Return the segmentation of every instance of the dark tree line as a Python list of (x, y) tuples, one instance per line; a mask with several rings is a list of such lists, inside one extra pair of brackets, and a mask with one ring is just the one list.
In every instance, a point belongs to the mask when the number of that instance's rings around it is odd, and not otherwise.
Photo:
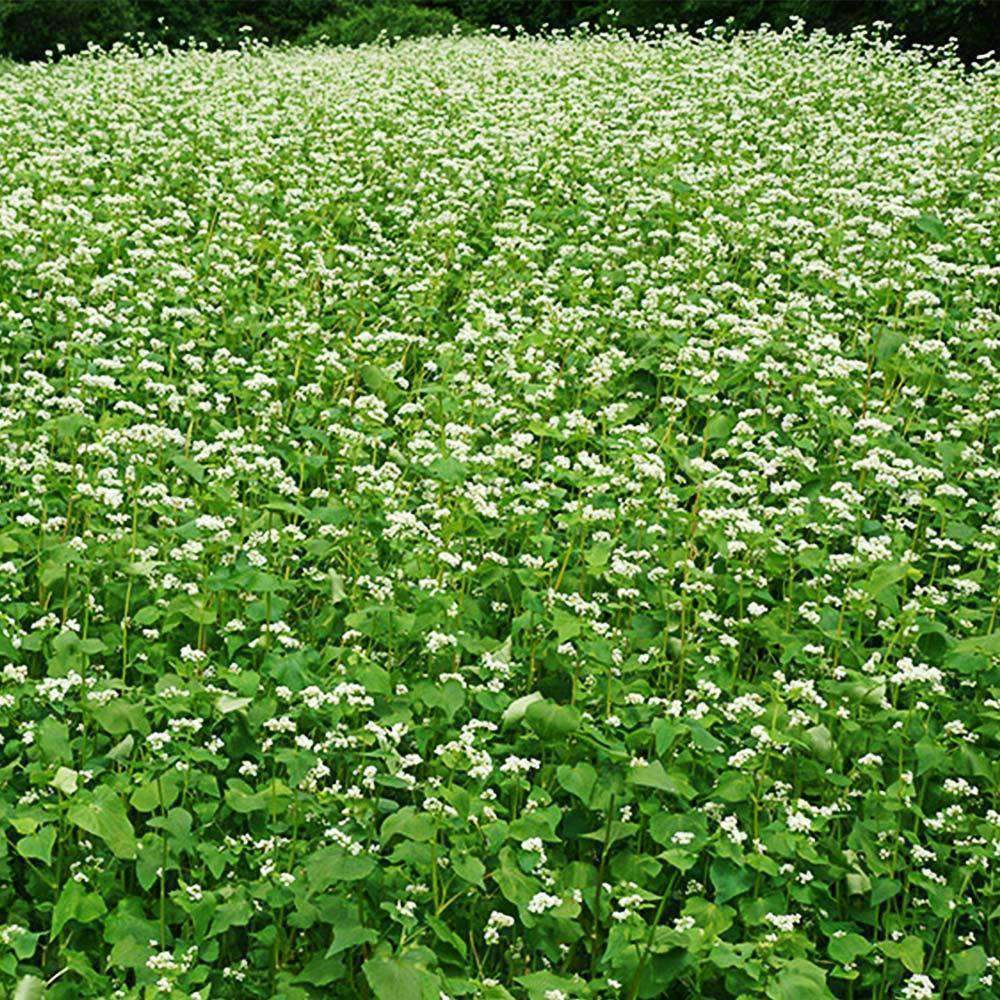
[(242, 37), (241, 28), (250, 27), (255, 35), (273, 40), (310, 41), (322, 35), (335, 43), (356, 44), (374, 40), (381, 33), (402, 37), (499, 25), (536, 31), (546, 26), (566, 29), (585, 21), (595, 24), (608, 23), (608, 7), (617, 9), (616, 24), (637, 28), (663, 23), (698, 25), (710, 19), (719, 22), (731, 19), (736, 28), (754, 28), (765, 22), (780, 28), (797, 15), (810, 25), (840, 31), (878, 20), (889, 21), (913, 43), (942, 43), (955, 36), (964, 57), (975, 56), (995, 47), (1000, 23), (1000, 0), (624, 0), (596, 2), (589, 0), (0, 0), (0, 53), (21, 60), (45, 58), (47, 52), (77, 51), (92, 43), (105, 46), (137, 36), (174, 43), (191, 38), (212, 45), (234, 45)]

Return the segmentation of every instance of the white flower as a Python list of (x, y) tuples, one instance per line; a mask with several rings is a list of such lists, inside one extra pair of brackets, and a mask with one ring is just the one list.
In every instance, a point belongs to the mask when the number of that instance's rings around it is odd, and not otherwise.
[(560, 905), (562, 901), (559, 897), (540, 891), (534, 895), (527, 905), (527, 910), (534, 914), (541, 914)]
[(934, 983), (928, 976), (917, 974), (909, 978), (901, 991), (900, 996), (906, 1000), (932, 1000), (936, 990)]

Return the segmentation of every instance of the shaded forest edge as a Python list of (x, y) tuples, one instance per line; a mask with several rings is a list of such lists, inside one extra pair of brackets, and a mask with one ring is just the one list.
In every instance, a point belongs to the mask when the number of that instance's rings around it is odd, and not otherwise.
[(323, 38), (334, 44), (358, 45), (384, 37), (392, 39), (494, 27), (535, 31), (546, 28), (571, 29), (583, 23), (639, 29), (665, 24), (700, 26), (707, 21), (730, 22), (735, 29), (752, 29), (766, 23), (781, 28), (798, 16), (810, 26), (839, 32), (880, 21), (888, 22), (912, 44), (942, 45), (956, 38), (960, 55), (967, 60), (997, 47), (1000, 4), (994, 0), (662, 0), (621, 0), (616, 4), (559, 0), (249, 0), (25, 0), (0, 0), (0, 55), (24, 62), (80, 51), (92, 43), (104, 47), (138, 38), (175, 45), (190, 40), (211, 46), (232, 47), (250, 31), (257, 38), (306, 44)]

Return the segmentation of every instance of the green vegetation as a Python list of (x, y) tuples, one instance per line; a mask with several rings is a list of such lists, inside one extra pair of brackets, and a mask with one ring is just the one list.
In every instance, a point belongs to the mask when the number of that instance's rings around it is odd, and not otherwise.
[(5, 67), (0, 95), (0, 969), (0, 991), (16, 997), (560, 1000), (656, 998), (985, 998), (997, 995), (1000, 694), (1000, 319), (996, 244), (998, 65), (901, 50), (880, 35), (719, 31), (502, 37), (477, 34), (354, 48), (129, 49)]
[(499, 26), (537, 31), (543, 28), (568, 29), (586, 23), (632, 29), (653, 27), (657, 24), (702, 26), (708, 19), (720, 23), (729, 20), (736, 29), (752, 29), (766, 23), (782, 29), (794, 18), (803, 18), (808, 25), (843, 32), (860, 25), (886, 20), (914, 42), (942, 44), (955, 35), (963, 56), (970, 58), (999, 46), (995, 0), (620, 0), (609, 15), (609, 3), (580, 0), (210, 0), (0, 0), (0, 51), (19, 59), (41, 59), (61, 45), (73, 53), (92, 43), (105, 47), (141, 33), (145, 39), (173, 44), (190, 39), (213, 46), (235, 47), (244, 38), (243, 27), (273, 41), (311, 41), (322, 35), (332, 43), (353, 45), (375, 41), (380, 35), (408, 37)]

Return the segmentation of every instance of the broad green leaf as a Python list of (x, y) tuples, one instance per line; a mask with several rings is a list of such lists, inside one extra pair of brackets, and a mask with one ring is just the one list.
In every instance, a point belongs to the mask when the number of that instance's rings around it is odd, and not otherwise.
[(720, 904), (728, 901), (748, 891), (753, 885), (755, 876), (752, 871), (724, 858), (719, 857), (713, 860), (710, 867), (710, 878), (715, 890), (715, 901)]
[(988, 956), (982, 946), (975, 946), (951, 955), (952, 966), (956, 974), (960, 976), (979, 978), (985, 972), (988, 962)]
[(331, 590), (331, 599), (332, 603), (336, 604), (345, 600), (347, 596), (345, 585), (345, 581), (342, 575), (333, 570), (329, 570), (329, 575)]
[(45, 983), (43, 980), (33, 975), (22, 976), (18, 983), (12, 995), (12, 1000), (42, 1000), (46, 992)]
[(375, 870), (376, 864), (374, 858), (367, 854), (354, 855), (335, 845), (318, 850), (305, 860), (306, 877), (311, 890), (317, 893), (325, 891), (330, 885), (339, 882), (351, 882), (366, 878)]
[(882, 942), (879, 947), (883, 954), (890, 958), (897, 959), (912, 973), (917, 974), (922, 973), (924, 960), (924, 943), (921, 938), (911, 934), (898, 941), (892, 940)]
[(79, 773), (72, 769), (62, 766), (57, 769), (50, 783), (54, 787), (67, 797), (72, 795), (77, 791)]
[(67, 922), (72, 920), (82, 923), (88, 923), (105, 914), (107, 909), (103, 899), (98, 893), (86, 890), (82, 884), (71, 878), (65, 883), (53, 909), (50, 936), (56, 939)]
[(405, 998), (422, 999), (425, 974), (419, 969), (396, 958), (370, 958), (362, 966), (364, 974), (375, 1000), (401, 1000)]
[(786, 964), (773, 982), (767, 988), (766, 995), (772, 1000), (828, 1000), (834, 996), (826, 984), (826, 976), (822, 969), (805, 959), (794, 959)]
[(967, 638), (955, 643), (955, 653), (980, 653), (992, 656), (1000, 656), (1000, 630), (989, 634)]
[(345, 969), (344, 963), (340, 958), (322, 955), (314, 955), (294, 978), (294, 983), (302, 983), (317, 987), (323, 987), (341, 979), (344, 975)]
[(901, 883), (895, 879), (887, 878), (879, 878), (872, 883), (871, 890), (871, 906), (877, 906), (896, 895), (901, 890)]
[(529, 727), (544, 739), (555, 740), (564, 738), (577, 730), (580, 726), (581, 716), (579, 710), (572, 706), (559, 705), (546, 700), (539, 700), (528, 705), (524, 718)]
[(502, 727), (507, 728), (515, 725), (523, 719), (529, 706), (542, 700), (543, 696), (539, 692), (534, 691), (511, 702), (504, 712), (502, 718)]
[(907, 563), (894, 563), (879, 566), (872, 572), (868, 580), (862, 585), (865, 592), (877, 599), (882, 599), (886, 591), (904, 579), (913, 575), (916, 571)]
[(220, 694), (216, 700), (215, 707), (218, 712), (223, 715), (243, 710), (253, 703), (253, 699), (248, 697), (239, 697), (226, 694)]
[(695, 797), (696, 793), (687, 778), (678, 772), (668, 772), (658, 760), (649, 764), (632, 767), (629, 771), (627, 780), (633, 785), (659, 789), (688, 800)]
[(235, 812), (243, 814), (267, 810), (273, 812), (284, 811), (287, 805), (287, 800), (292, 797), (292, 791), (282, 782), (275, 779), (257, 793), (244, 782), (238, 779), (230, 779), (225, 794), (225, 802)]
[(205, 470), (203, 466), (192, 460), (180, 455), (172, 457), (172, 462), (176, 468), (185, 473), (198, 483), (203, 483), (205, 476)]
[(585, 804), (589, 804), (598, 779), (597, 772), (591, 764), (585, 762), (581, 762), (573, 766), (561, 765), (556, 769), (557, 780), (560, 786), (566, 791), (582, 800)]
[(525, 875), (518, 866), (513, 854), (509, 848), (504, 848), (500, 855), (500, 864), (493, 877), (503, 896), (512, 903), (519, 905), (524, 905), (533, 897), (540, 887), (537, 881)]
[(720, 778), (719, 783), (711, 794), (712, 799), (735, 803), (748, 801), (753, 789), (753, 779), (748, 775), (737, 772), (725, 772)]
[(98, 786), (87, 801), (80, 801), (80, 795), (76, 796), (67, 813), (68, 819), (77, 826), (103, 840), (117, 858), (133, 859), (138, 855), (135, 834), (126, 814), (125, 806), (115, 792), (105, 786)]
[(254, 911), (242, 888), (240, 888), (228, 899), (219, 904), (216, 908), (209, 932), (209, 937), (213, 937), (224, 932), (232, 927), (243, 927), (251, 920)]
[(433, 818), (430, 814), (417, 811), (413, 806), (406, 806), (386, 818), (381, 828), (380, 835), (382, 842), (386, 843), (394, 836), (401, 836), (407, 839), (422, 842), (426, 842), (434, 839), (436, 832), (436, 825)]
[(333, 941), (325, 953), (328, 958), (350, 949), (353, 949), (365, 944), (372, 944), (378, 941), (379, 937), (377, 931), (357, 925), (344, 928), (337, 928)]
[(480, 859), (470, 854), (461, 854), (452, 862), (452, 869), (461, 879), (472, 884), (484, 887), (483, 879), (486, 872), (486, 867)]
[(558, 995), (575, 998), (582, 995), (585, 988), (584, 984), (579, 980), (547, 971), (539, 971), (513, 977), (515, 981), (526, 989), (531, 1000), (546, 1000), (554, 995)]
[(39, 860), (46, 865), (50, 864), (52, 851), (56, 838), (56, 827), (50, 824), (42, 827), (36, 832), (20, 838), (16, 845), (16, 850), (22, 857)]
[(50, 716), (43, 719), (37, 728), (36, 741), (45, 759), (54, 763), (58, 762), (69, 764), (73, 763), (73, 756), (69, 738), (69, 729), (65, 723)]
[(871, 889), (871, 880), (866, 874), (859, 872), (849, 872), (845, 877), (848, 893), (851, 895), (866, 895)]
[(830, 938), (827, 948), (830, 958), (842, 964), (850, 963), (867, 954), (872, 950), (873, 946), (867, 939), (856, 933), (847, 933), (839, 936), (835, 935)]
[(132, 793), (129, 800), (131, 806), (141, 812), (152, 812), (161, 808), (168, 809), (176, 800), (180, 791), (179, 786), (181, 782), (177, 772), (173, 771), (163, 775), (160, 779), (147, 782), (136, 788)]
[(915, 227), (921, 231), (937, 240), (944, 240), (948, 235), (948, 231), (944, 224), (934, 215), (927, 213), (921, 213), (914, 222)]

